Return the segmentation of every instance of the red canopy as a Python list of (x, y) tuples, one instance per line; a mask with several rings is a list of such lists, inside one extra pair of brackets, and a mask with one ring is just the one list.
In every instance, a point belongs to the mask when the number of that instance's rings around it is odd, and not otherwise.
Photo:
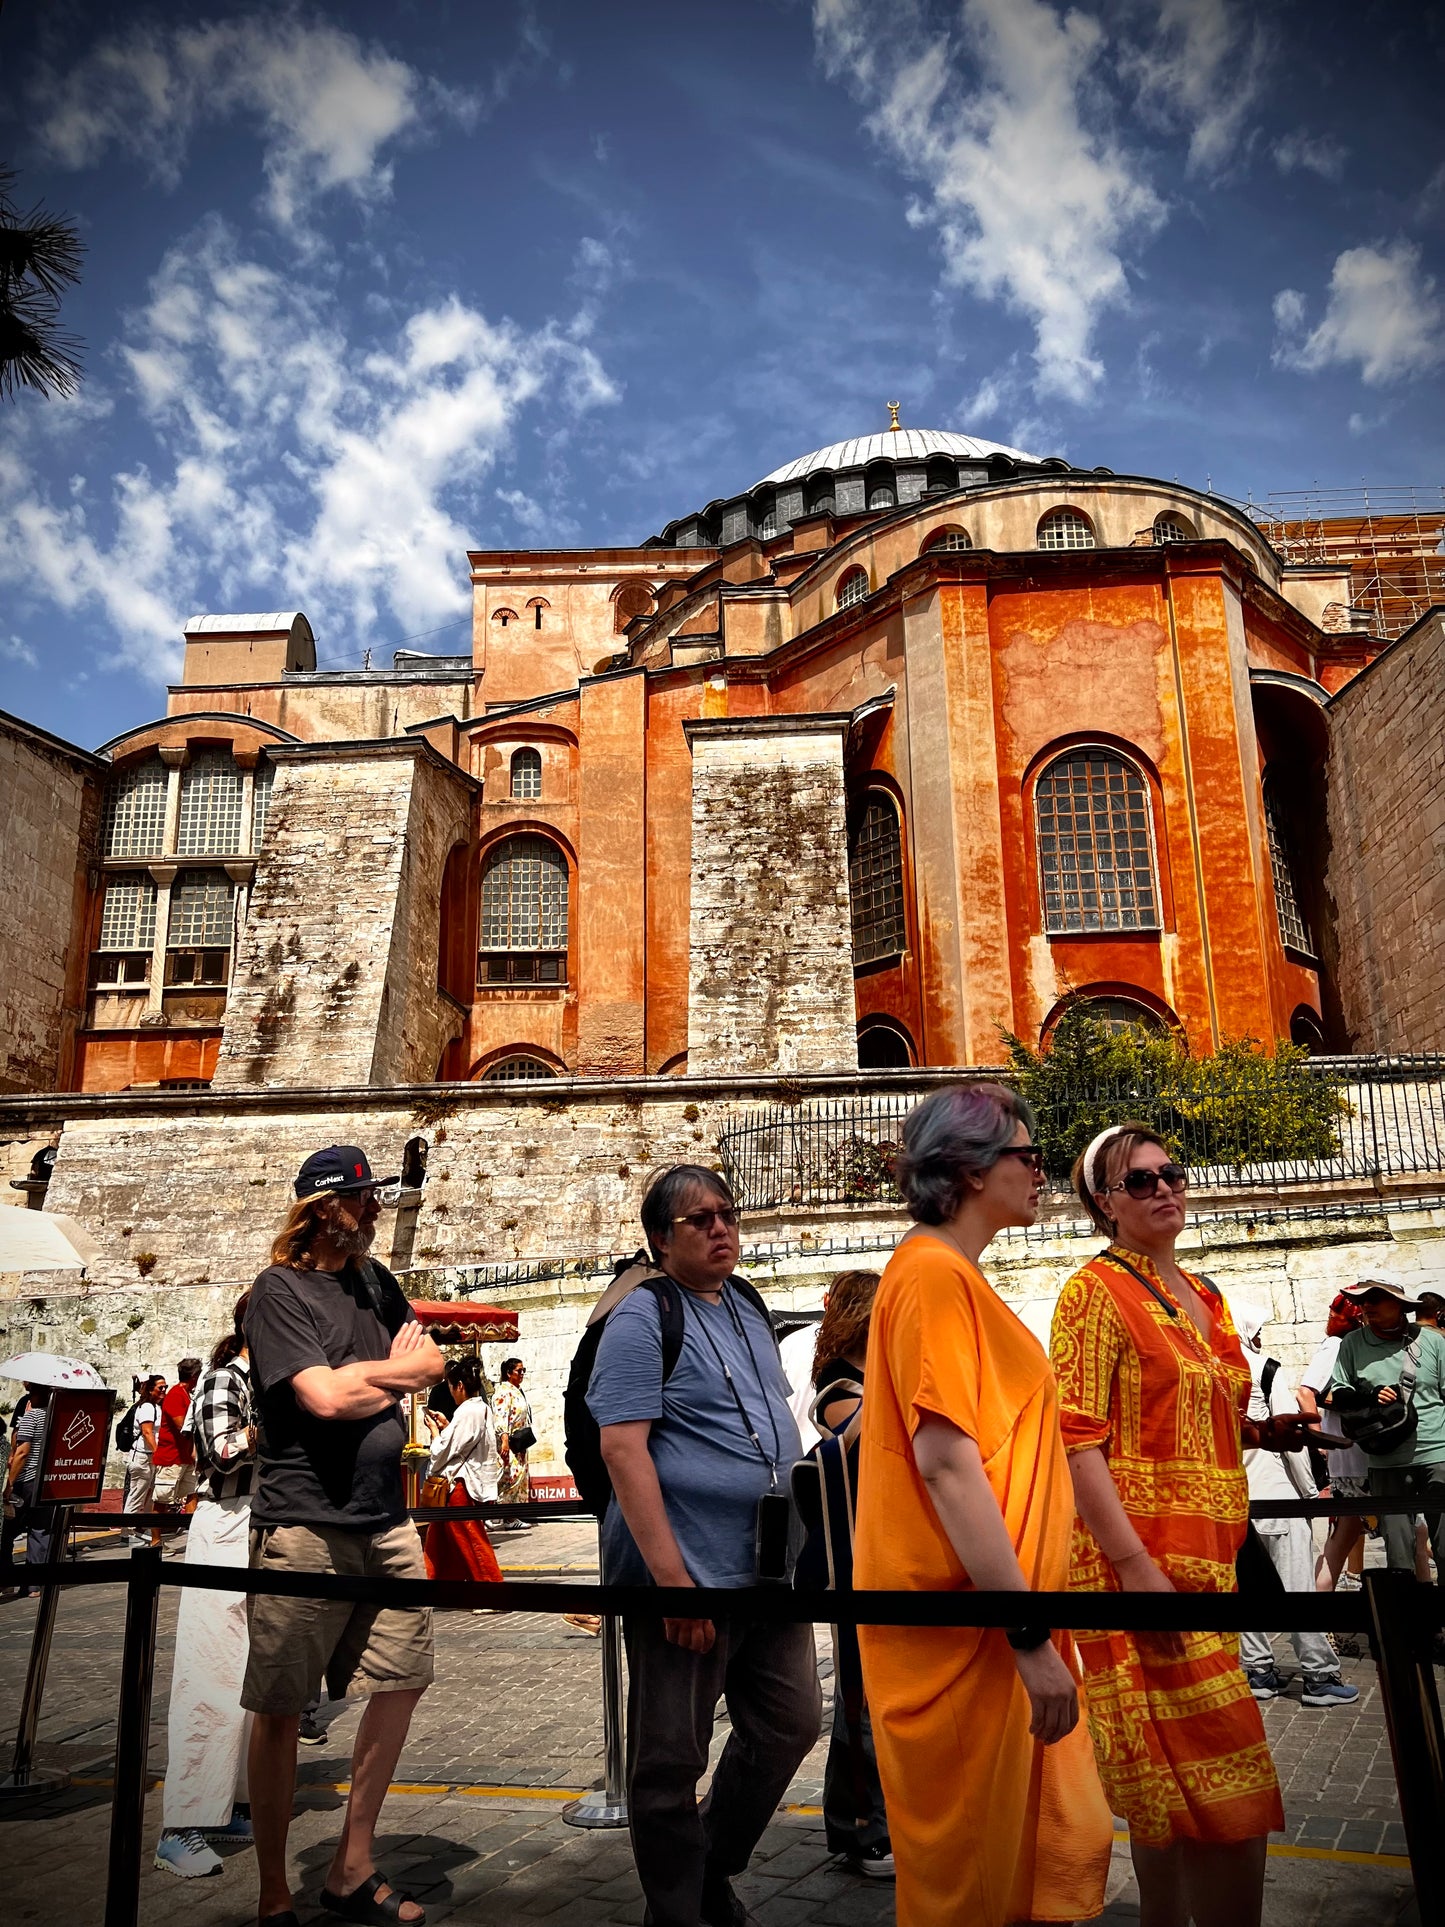
[(411, 1307), (417, 1318), (439, 1342), (465, 1342), (473, 1340), (504, 1342), (515, 1340), (518, 1335), (518, 1314), (513, 1310), (465, 1300), (450, 1302), (411, 1300)]

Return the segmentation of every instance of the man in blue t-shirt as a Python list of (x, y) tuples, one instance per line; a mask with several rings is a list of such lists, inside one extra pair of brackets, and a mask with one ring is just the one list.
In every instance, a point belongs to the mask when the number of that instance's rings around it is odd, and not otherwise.
[[(682, 1290), (683, 1338), (675, 1367), (664, 1383), (661, 1318), (654, 1293), (636, 1289), (610, 1312), (587, 1390), (614, 1493), (602, 1526), (603, 1579), (608, 1583), (737, 1588), (753, 1584), (759, 1500), (787, 1491), (789, 1470), (802, 1452), (771, 1325), (730, 1279), (739, 1259), (738, 1210), (724, 1183), (705, 1167), (683, 1165), (655, 1180), (642, 1203), (642, 1226), (657, 1264)], [(746, 1918), (729, 1880), (744, 1868), (793, 1775), (818, 1737), (822, 1715), (811, 1626), (758, 1623), (744, 1614), (716, 1620), (629, 1615), (624, 1624), (629, 1666), (628, 1808), (634, 1853), (652, 1927), (734, 1927)], [(732, 1728), (702, 1808), (696, 1802), (719, 1700), (725, 1698)]]

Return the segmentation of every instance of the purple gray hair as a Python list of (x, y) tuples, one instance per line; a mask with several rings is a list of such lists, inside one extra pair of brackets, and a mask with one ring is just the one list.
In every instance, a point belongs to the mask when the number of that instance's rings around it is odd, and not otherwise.
[(896, 1181), (914, 1221), (935, 1225), (945, 1223), (955, 1215), (963, 1199), (969, 1175), (980, 1175), (995, 1165), (1021, 1122), (1033, 1138), (1037, 1124), (1032, 1108), (1021, 1095), (995, 1082), (949, 1085), (926, 1098), (910, 1112), (903, 1125), (902, 1146), (895, 1164)]

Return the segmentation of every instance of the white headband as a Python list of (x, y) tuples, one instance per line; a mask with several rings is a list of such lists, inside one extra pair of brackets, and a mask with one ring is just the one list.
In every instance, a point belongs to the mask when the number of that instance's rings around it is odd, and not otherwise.
[(1111, 1138), (1124, 1131), (1128, 1127), (1121, 1125), (1114, 1125), (1097, 1134), (1086, 1149), (1082, 1167), (1087, 1190), (1092, 1194), (1102, 1189), (1098, 1161), (1103, 1148)]

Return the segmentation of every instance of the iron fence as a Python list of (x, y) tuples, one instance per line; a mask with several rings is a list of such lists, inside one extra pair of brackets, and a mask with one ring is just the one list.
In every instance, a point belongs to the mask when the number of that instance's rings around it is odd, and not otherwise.
[[(1188, 1167), (1195, 1193), (1275, 1192), (1402, 1181), (1405, 1190), (1445, 1179), (1445, 1056), (1322, 1058), (1282, 1064), (1266, 1056), (1210, 1071), (1211, 1059), (1183, 1065), (1179, 1076), (1155, 1081), (1127, 1078), (1074, 1087), (1061, 1097), (1047, 1097), (1010, 1072), (980, 1073), (1027, 1092), (1038, 1113), (1038, 1139), (1051, 1180), (1065, 1183), (1073, 1159), (1098, 1129), (1130, 1116), (1150, 1123)], [(893, 1171), (904, 1119), (923, 1093), (905, 1088), (863, 1096), (756, 1107), (723, 1132), (718, 1143), (722, 1169), (744, 1209), (890, 1206), (900, 1202)]]

